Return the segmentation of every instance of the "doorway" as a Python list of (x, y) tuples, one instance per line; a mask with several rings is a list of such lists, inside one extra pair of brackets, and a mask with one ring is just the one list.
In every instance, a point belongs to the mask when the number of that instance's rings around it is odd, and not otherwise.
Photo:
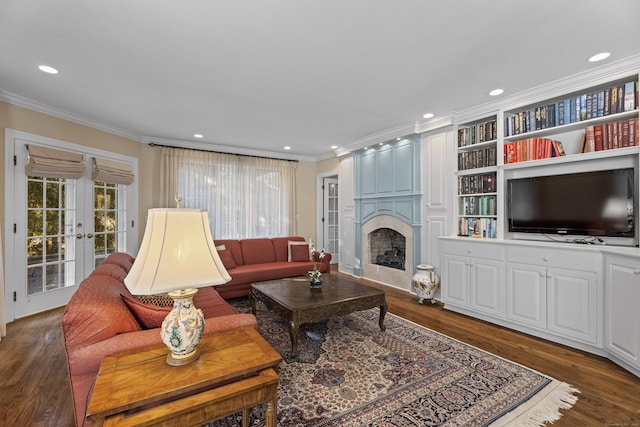
[(331, 264), (337, 264), (339, 259), (339, 241), (340, 237), (339, 210), (339, 192), (338, 175), (334, 172), (324, 176), (318, 176), (319, 193), (318, 202), (318, 218), (319, 218), (317, 230), (317, 248), (322, 249), (332, 254)]

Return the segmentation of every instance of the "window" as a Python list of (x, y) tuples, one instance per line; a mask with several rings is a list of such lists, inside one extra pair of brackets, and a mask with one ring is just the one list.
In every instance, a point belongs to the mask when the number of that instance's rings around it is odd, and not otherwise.
[(166, 206), (173, 206), (174, 194), (180, 194), (183, 208), (195, 208), (208, 210), (213, 235), (215, 239), (272, 237), (292, 235), (294, 193), (295, 162), (279, 160), (168, 148), (164, 147), (163, 152), (163, 182), (165, 186), (161, 191), (161, 196), (166, 202)]

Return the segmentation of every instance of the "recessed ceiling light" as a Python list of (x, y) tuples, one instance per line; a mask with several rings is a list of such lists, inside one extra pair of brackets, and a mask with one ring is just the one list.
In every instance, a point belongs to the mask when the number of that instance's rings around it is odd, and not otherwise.
[(46, 73), (53, 74), (58, 74), (58, 70), (50, 66), (44, 65), (40, 65), (38, 68), (42, 71)]
[(337, 145), (333, 145), (329, 148), (333, 149), (337, 149), (339, 147)]
[(607, 52), (602, 52), (595, 55), (594, 55), (587, 60), (590, 62), (597, 62), (605, 59), (609, 57), (611, 53)]
[(291, 148), (291, 146), (284, 146), (283, 148), (286, 150), (290, 150)]
[(197, 133), (193, 135), (195, 138), (203, 138), (203, 135), (201, 134), (197, 134)]
[(489, 92), (490, 97), (491, 96), (496, 96), (500, 95), (504, 93), (504, 90), (502, 89), (495, 89)]
[(423, 116), (423, 118), (428, 119), (434, 117), (434, 114), (432, 113), (425, 113)]

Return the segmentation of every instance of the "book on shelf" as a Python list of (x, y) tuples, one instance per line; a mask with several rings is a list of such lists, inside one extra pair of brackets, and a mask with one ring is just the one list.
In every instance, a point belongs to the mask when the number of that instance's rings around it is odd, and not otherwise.
[(485, 142), (497, 139), (497, 129), (496, 120), (489, 120), (489, 121), (468, 126), (461, 126), (458, 130), (458, 147), (463, 147), (476, 144), (477, 143)]
[(638, 136), (638, 117), (620, 120), (591, 126), (587, 126), (581, 136), (581, 141), (578, 153), (582, 153), (622, 148), (639, 145)]
[(564, 149), (561, 142), (547, 138), (536, 137), (505, 143), (504, 150), (505, 155), (504, 164), (516, 163), (526, 161), (545, 159), (553, 157), (559, 157), (565, 155)]
[(635, 80), (586, 93), (572, 95), (560, 101), (549, 104), (534, 106), (522, 111), (507, 113), (504, 118), (504, 130), (505, 136), (513, 136), (537, 130), (569, 124), (634, 110), (639, 107), (639, 83)]
[(472, 217), (468, 218), (459, 218), (459, 229), (458, 234), (459, 236), (479, 238), (496, 238), (496, 224), (497, 222), (495, 218), (477, 218)]
[(624, 111), (630, 111), (636, 109), (636, 88), (637, 82), (627, 82), (624, 87)]

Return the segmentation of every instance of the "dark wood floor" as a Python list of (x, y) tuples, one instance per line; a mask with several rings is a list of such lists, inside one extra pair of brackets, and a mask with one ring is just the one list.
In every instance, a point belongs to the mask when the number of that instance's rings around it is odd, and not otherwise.
[[(578, 402), (569, 410), (563, 412), (563, 416), (554, 426), (640, 426), (640, 379), (605, 359), (446, 311), (442, 307), (429, 304), (419, 305), (416, 297), (406, 292), (366, 281), (362, 282), (385, 289), (390, 312), (505, 358), (524, 365), (572, 385), (581, 391)], [(8, 336), (0, 341), (0, 426), (73, 426), (73, 414), (66, 362), (59, 320), (64, 309), (60, 308), (13, 322), (8, 327)]]

